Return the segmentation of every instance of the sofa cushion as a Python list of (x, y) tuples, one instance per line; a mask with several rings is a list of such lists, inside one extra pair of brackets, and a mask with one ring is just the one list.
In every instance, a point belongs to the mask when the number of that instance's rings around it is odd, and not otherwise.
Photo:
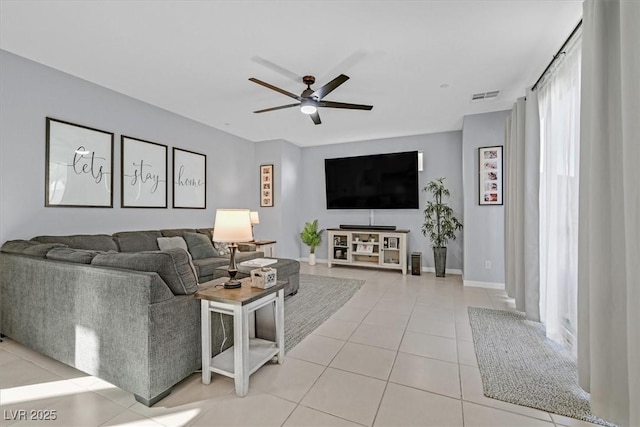
[(217, 254), (210, 239), (205, 234), (195, 233), (185, 233), (183, 237), (187, 244), (188, 250), (192, 256), (194, 260), (216, 257)]
[[(256, 251), (246, 252), (236, 251), (236, 255), (235, 258), (237, 263), (256, 258), (264, 258), (264, 252), (260, 251)], [(224, 260), (225, 264), (223, 265), (228, 265), (230, 258), (230, 254), (225, 255), (216, 257), (213, 259)]]
[(177, 229), (166, 229), (160, 230), (161, 233), (163, 237), (173, 237), (177, 236), (182, 237), (185, 233), (189, 232), (190, 233), (195, 233), (197, 229), (184, 228), (181, 228)]
[(114, 239), (117, 243), (121, 252), (157, 251), (159, 249), (156, 238), (163, 237), (160, 231), (156, 230), (150, 230), (148, 231), (138, 231), (118, 232), (113, 234)]
[(91, 264), (92, 259), (101, 251), (96, 251), (80, 249), (61, 247), (51, 249), (46, 255), (46, 258), (54, 260), (86, 264)]
[[(197, 270), (199, 279), (201, 279), (211, 280), (211, 275), (214, 278), (220, 277), (215, 273), (220, 273), (220, 271), (215, 271), (221, 268), (225, 271), (228, 267), (230, 260), (230, 255), (225, 256), (209, 258), (197, 260), (193, 260)], [(264, 253), (260, 251), (256, 251), (252, 252), (236, 252), (236, 263), (238, 264), (244, 261), (256, 258), (260, 258), (264, 257)], [(219, 276), (226, 275), (226, 271), (224, 274), (220, 274)], [(204, 280), (200, 280), (201, 284)]]
[(54, 248), (65, 247), (65, 245), (61, 243), (41, 243), (33, 241), (21, 240), (12, 240), (4, 243), (0, 249), (1, 252), (16, 254), (35, 256), (44, 258), (48, 252)]
[(79, 235), (57, 236), (38, 236), (31, 239), (33, 241), (44, 243), (61, 243), (72, 248), (102, 251), (118, 251), (118, 247), (112, 236), (99, 234), (100, 235)]
[(199, 228), (195, 230), (197, 231), (195, 232), (207, 235), (208, 239), (212, 241), (213, 235), (213, 228)]
[(197, 280), (189, 264), (188, 255), (184, 250), (176, 248), (163, 251), (149, 251), (133, 253), (109, 253), (99, 254), (95, 256), (91, 263), (92, 265), (96, 265), (134, 270), (139, 271), (156, 272), (165, 282), (175, 295), (183, 295), (193, 294), (197, 289)]
[(187, 253), (189, 259), (189, 263), (192, 269), (195, 276), (198, 277), (198, 272), (195, 266), (194, 266), (192, 257), (188, 250), (187, 244), (183, 238), (178, 236), (172, 237), (161, 237), (156, 240), (161, 251), (165, 251), (169, 249), (179, 248), (183, 250)]
[(193, 261), (198, 273), (198, 278), (207, 278), (213, 275), (215, 270), (219, 267), (228, 266), (229, 262), (229, 259), (218, 257), (214, 257), (212, 258), (199, 259)]

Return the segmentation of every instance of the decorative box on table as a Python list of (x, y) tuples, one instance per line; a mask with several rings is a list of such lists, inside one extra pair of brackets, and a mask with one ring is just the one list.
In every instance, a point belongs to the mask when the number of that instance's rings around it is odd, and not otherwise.
[(270, 287), (275, 285), (277, 280), (277, 270), (273, 268), (267, 267), (264, 267), (256, 269), (250, 271), (251, 282), (251, 286), (254, 287), (264, 289), (270, 288)]

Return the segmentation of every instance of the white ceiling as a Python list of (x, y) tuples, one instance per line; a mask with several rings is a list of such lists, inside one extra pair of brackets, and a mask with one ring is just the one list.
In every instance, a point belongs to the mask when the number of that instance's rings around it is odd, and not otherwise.
[[(0, 48), (252, 141), (283, 139), (301, 146), (308, 146), (456, 130), (461, 129), (463, 115), (506, 109), (533, 84), (581, 17), (582, 0), (310, 1), (0, 1)], [(299, 95), (306, 86), (293, 76), (316, 75), (316, 89), (342, 72), (352, 78), (324, 99), (374, 105), (373, 111), (319, 109), (323, 124), (317, 126), (296, 108), (254, 115), (251, 111), (295, 102), (290, 98), (246, 80), (252, 76)], [(472, 93), (501, 90), (497, 100), (470, 103)]]

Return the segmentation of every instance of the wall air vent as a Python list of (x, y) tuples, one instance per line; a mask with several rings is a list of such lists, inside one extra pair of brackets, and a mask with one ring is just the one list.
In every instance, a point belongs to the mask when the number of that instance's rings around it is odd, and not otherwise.
[(497, 98), (500, 92), (501, 91), (488, 91), (490, 92), (477, 93), (472, 95), (471, 102), (477, 102), (482, 101), (493, 100)]

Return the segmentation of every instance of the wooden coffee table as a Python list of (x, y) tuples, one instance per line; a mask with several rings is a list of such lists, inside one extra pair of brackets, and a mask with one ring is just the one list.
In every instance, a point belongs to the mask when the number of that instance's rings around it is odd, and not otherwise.
[[(252, 288), (250, 278), (241, 279), (241, 287), (236, 289), (224, 289), (221, 285), (229, 279), (225, 277), (202, 284), (195, 297), (201, 300), (202, 362), (202, 384), (210, 384), (212, 372), (234, 378), (236, 393), (240, 398), (248, 394), (249, 376), (275, 356), (279, 364), (284, 363), (284, 287), (287, 281), (278, 281), (273, 287), (266, 289)], [(234, 346), (212, 358), (211, 331), (211, 312), (233, 315), (234, 335)], [(272, 306), (274, 316), (267, 316), (274, 320), (275, 341), (249, 337), (249, 314), (268, 305)]]

